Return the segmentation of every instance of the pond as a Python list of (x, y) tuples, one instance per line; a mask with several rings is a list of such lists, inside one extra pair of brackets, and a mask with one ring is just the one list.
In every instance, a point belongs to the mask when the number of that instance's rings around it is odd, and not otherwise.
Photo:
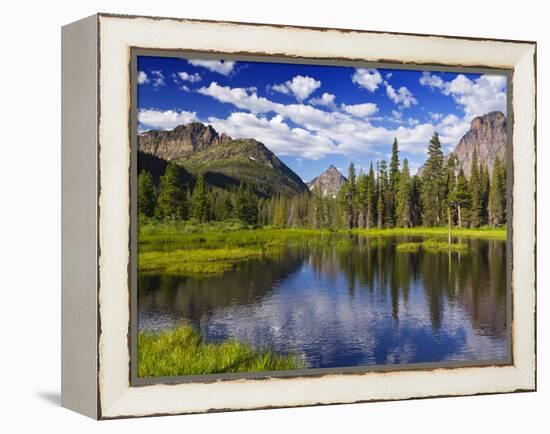
[(354, 236), (347, 239), (345, 245), (330, 242), (326, 246), (288, 248), (279, 254), (259, 260), (252, 260), (220, 276), (201, 278), (167, 275), (138, 274), (138, 329), (143, 330), (160, 330), (187, 323), (192, 325), (203, 334), (208, 342), (220, 342), (231, 338), (248, 343), (257, 349), (269, 347), (282, 354), (295, 353), (304, 358), (308, 368), (323, 368), (440, 362), (468, 362), (506, 360), (508, 356), (506, 261), (506, 242), (501, 240), (465, 239), (456, 240), (468, 245), (467, 253), (451, 252), (398, 252), (395, 247), (399, 243), (423, 240), (417, 237), (367, 238)]

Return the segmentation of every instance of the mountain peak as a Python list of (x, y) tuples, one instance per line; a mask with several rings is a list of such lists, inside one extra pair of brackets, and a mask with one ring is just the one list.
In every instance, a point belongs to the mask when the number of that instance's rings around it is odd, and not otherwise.
[(479, 162), (487, 166), (491, 172), (497, 158), (503, 159), (506, 151), (507, 132), (506, 134), (507, 120), (503, 113), (499, 111), (494, 111), (474, 118), (471, 122), (471, 127), (460, 140), (452, 152), (458, 159), (458, 169), (462, 169), (466, 176), (470, 176), (472, 158), (474, 151), (477, 153)]
[(230, 141), (231, 137), (225, 134), (219, 135), (215, 129), (210, 125), (206, 125), (200, 122), (190, 122), (192, 123), (182, 124), (177, 126), (171, 130), (153, 130), (142, 133), (138, 137), (138, 147), (140, 151), (166, 160), (170, 160), (190, 154), (199, 150), (203, 150)]
[(347, 180), (341, 173), (334, 165), (330, 165), (327, 170), (312, 180), (307, 184), (310, 190), (319, 189), (323, 196), (329, 196), (336, 197), (339, 191), (342, 186)]

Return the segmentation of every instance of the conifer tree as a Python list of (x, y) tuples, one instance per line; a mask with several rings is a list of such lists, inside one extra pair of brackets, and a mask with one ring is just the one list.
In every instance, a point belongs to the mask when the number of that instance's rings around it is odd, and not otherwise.
[(357, 226), (363, 228), (367, 227), (368, 196), (368, 175), (363, 172), (359, 176), (357, 182)]
[(481, 187), (482, 209), (482, 224), (488, 224), (488, 209), (489, 203), (490, 183), (490, 179), (489, 170), (487, 166), (483, 164), (480, 164)]
[(169, 162), (164, 175), (160, 177), (160, 191), (157, 200), (156, 216), (159, 218), (168, 218), (173, 220), (185, 218), (187, 211), (186, 190), (183, 181), (183, 173), (179, 165), (174, 162)]
[(437, 133), (435, 133), (430, 141), (428, 149), (428, 158), (425, 164), (422, 176), (422, 194), (423, 216), (423, 224), (427, 226), (437, 225), (440, 223), (445, 197), (444, 189), (445, 187), (445, 179), (443, 167), (443, 154), (441, 148), (441, 144)]
[(482, 195), (480, 170), (479, 168), (477, 152), (474, 151), (471, 164), (471, 172), (469, 182), (469, 192), (471, 201), (470, 212), (470, 226), (476, 228), (482, 225), (482, 212), (483, 200)]
[(142, 170), (138, 176), (137, 197), (137, 209), (138, 215), (143, 215), (149, 217), (153, 217), (155, 210), (155, 204), (156, 200), (154, 184), (153, 183), (153, 179), (150, 173), (146, 170)]
[(503, 193), (501, 176), (502, 174), (500, 164), (500, 160), (497, 158), (494, 164), (492, 177), (490, 187), (488, 211), (489, 217), (489, 224), (494, 227), (498, 227), (504, 223), (505, 214), (503, 206), (505, 202), (503, 197)]
[(376, 222), (376, 208), (377, 204), (376, 197), (376, 180), (375, 176), (372, 162), (371, 161), (367, 181), (367, 207), (366, 224), (366, 228), (370, 228), (374, 226)]
[(388, 225), (393, 226), (396, 220), (396, 212), (397, 194), (399, 186), (399, 179), (400, 175), (399, 168), (399, 159), (398, 142), (396, 137), (394, 139), (392, 146), (390, 165), (389, 172), (389, 181), (388, 204)]
[(461, 168), (456, 180), (456, 184), (454, 196), (454, 200), (457, 205), (457, 223), (460, 228), (465, 227), (469, 221), (470, 217), (470, 210), (471, 200), (468, 181), (464, 174), (463, 170)]
[(198, 175), (196, 184), (192, 194), (191, 215), (193, 218), (201, 222), (205, 222), (209, 220), (210, 212), (210, 202), (206, 188), (205, 179), (202, 173)]
[(408, 228), (413, 226), (412, 217), (411, 188), (410, 172), (407, 159), (404, 159), (403, 164), (403, 168), (399, 178), (399, 182), (396, 200), (396, 226)]

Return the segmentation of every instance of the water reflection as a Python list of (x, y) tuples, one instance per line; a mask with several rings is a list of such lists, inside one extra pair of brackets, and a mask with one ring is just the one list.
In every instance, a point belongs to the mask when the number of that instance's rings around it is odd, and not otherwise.
[(505, 242), (496, 240), (460, 240), (470, 245), (469, 254), (445, 253), (395, 253), (395, 243), (415, 240), (411, 238), (390, 238), (374, 243), (364, 238), (354, 238), (350, 247), (335, 246), (307, 249), (290, 249), (276, 257), (250, 262), (238, 269), (219, 277), (203, 279), (167, 276), (138, 276), (138, 325), (140, 329), (162, 329), (184, 321), (191, 323), (201, 330), (209, 341), (221, 341), (232, 337), (259, 347), (270, 346), (283, 353), (291, 351), (303, 354), (310, 368), (402, 363), (493, 360), (507, 358), (506, 319), (506, 255)]

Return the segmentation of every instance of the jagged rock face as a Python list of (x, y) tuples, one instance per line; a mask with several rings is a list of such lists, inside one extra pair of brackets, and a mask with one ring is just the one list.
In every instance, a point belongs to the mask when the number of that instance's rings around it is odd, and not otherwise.
[(317, 177), (312, 180), (307, 184), (311, 192), (315, 189), (319, 189), (324, 197), (325, 196), (336, 197), (342, 186), (346, 181), (347, 179), (339, 172), (337, 168), (331, 165), (328, 169)]
[(194, 122), (184, 125), (178, 126), (172, 130), (167, 131), (155, 130), (144, 132), (138, 136), (138, 145), (139, 151), (156, 156), (165, 160), (170, 160), (188, 155), (195, 152), (228, 142), (232, 138), (225, 134), (218, 135), (214, 128), (203, 124), (199, 122)]
[(507, 121), (505, 116), (500, 112), (491, 112), (482, 116), (474, 118), (471, 123), (471, 128), (461, 139), (455, 148), (452, 153), (458, 158), (458, 169), (462, 168), (466, 176), (470, 176), (472, 157), (475, 150), (477, 153), (479, 162), (489, 167), (490, 173), (492, 173), (492, 168), (497, 157), (501, 159), (505, 159), (507, 137), (506, 128)]
[(203, 174), (208, 184), (224, 189), (236, 189), (243, 183), (251, 183), (257, 194), (267, 198), (277, 194), (291, 195), (308, 191), (306, 184), (270, 150), (263, 144), (254, 139), (233, 139), (224, 133), (218, 134), (214, 128), (197, 122), (178, 126), (171, 131), (150, 131), (142, 133), (138, 138), (139, 166), (153, 174), (155, 180), (163, 173), (168, 161), (172, 160), (181, 165), (189, 174), (189, 178), (195, 177), (199, 174)]

